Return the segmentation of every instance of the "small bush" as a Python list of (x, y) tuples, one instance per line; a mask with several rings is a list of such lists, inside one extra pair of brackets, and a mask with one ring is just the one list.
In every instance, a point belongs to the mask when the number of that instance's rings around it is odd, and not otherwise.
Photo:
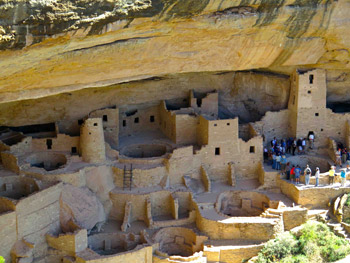
[(263, 249), (259, 252), (258, 256), (257, 263), (271, 263), (275, 262), (286, 263), (312, 263), (333, 262), (343, 258), (350, 253), (350, 245), (345, 239), (337, 236), (330, 230), (328, 226), (322, 223), (314, 222), (310, 221), (303, 225), (300, 231), (295, 236), (289, 233), (285, 233), (280, 235), (275, 239), (267, 242)]
[(290, 255), (280, 261), (280, 263), (310, 263), (310, 262), (307, 256), (303, 255), (298, 255), (294, 256)]
[(275, 239), (268, 241), (265, 246), (260, 252), (258, 256), (258, 263), (269, 263), (276, 262), (276, 260), (279, 260), (291, 254), (295, 253), (298, 248), (297, 245), (297, 241), (292, 234), (288, 233), (285, 233), (280, 235)]
[(344, 205), (349, 207), (350, 205), (350, 194), (348, 194), (347, 197), (347, 199), (345, 203), (346, 204)]
[(0, 263), (5, 263), (5, 259), (1, 256), (0, 257)]

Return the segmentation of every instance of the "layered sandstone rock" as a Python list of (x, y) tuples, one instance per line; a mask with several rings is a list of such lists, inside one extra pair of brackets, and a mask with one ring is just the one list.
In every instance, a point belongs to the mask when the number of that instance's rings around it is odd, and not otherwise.
[(231, 71), (262, 68), (290, 74), (295, 67), (320, 67), (329, 69), (328, 79), (330, 90), (330, 97), (334, 100), (342, 99), (348, 87), (349, 61), (349, 20), (350, 3), (345, 0), (334, 1), (316, 0), (309, 1), (303, 0), (261, 1), (243, 0), (177, 1), (173, 0), (93, 1), (35, 1), (13, 0), (0, 3), (1, 36), (1, 45), (4, 51), (0, 52), (0, 102), (5, 102), (42, 97), (85, 88), (98, 87), (156, 76), (189, 72), (220, 71)]

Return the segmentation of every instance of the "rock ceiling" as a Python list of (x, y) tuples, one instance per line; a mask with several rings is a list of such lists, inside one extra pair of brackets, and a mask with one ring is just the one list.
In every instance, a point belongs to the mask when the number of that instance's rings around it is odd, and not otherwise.
[(350, 41), (350, 2), (346, 0), (209, 0), (202, 1), (186, 0), (83, 0), (79, 1), (43, 0), (9, 0), (0, 2), (0, 103), (11, 102), (37, 98), (89, 88), (94, 88), (170, 74), (194, 72), (215, 72), (259, 69), (288, 74), (297, 67), (319, 67), (328, 69), (328, 76), (330, 96), (340, 97), (347, 92), (349, 85), (348, 75), (350, 71), (349, 59)]

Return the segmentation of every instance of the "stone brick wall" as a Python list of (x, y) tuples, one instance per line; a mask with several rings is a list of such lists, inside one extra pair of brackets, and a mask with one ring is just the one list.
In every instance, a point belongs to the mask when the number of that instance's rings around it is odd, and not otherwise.
[[(80, 137), (78, 136), (71, 136), (64, 134), (57, 134), (57, 137), (49, 139), (53, 142), (52, 143), (50, 151), (59, 151), (72, 152), (72, 148), (75, 147), (78, 152), (80, 145)], [(47, 151), (48, 149), (47, 143), (47, 139), (39, 138), (36, 138), (32, 139), (32, 151)]]
[(150, 246), (140, 246), (133, 249), (135, 250), (124, 252), (125, 253), (120, 253), (116, 255), (104, 256), (100, 256), (96, 253), (89, 253), (84, 251), (79, 253), (78, 252), (76, 263), (123, 263), (127, 262), (148, 263), (152, 263), (152, 247)]
[[(16, 221), (16, 214), (13, 210), (8, 212), (0, 212), (0, 236), (3, 238), (0, 238), (0, 255), (4, 257), (6, 261), (7, 262), (11, 262), (11, 258), (10, 253), (12, 247), (16, 241), (17, 240)], [(0, 200), (0, 205), (2, 201), (3, 200)]]
[(197, 127), (198, 117), (189, 115), (176, 115), (176, 120), (175, 118), (176, 124), (176, 143), (180, 145), (183, 145), (196, 144), (197, 140)]
[[(160, 106), (151, 106), (143, 109), (139, 108), (133, 110), (120, 108), (119, 111), (120, 112), (118, 124), (119, 130), (119, 136), (126, 136), (135, 133), (154, 130), (159, 129), (160, 123), (161, 121)], [(132, 111), (133, 114), (129, 113)], [(151, 116), (153, 117), (151, 121)]]
[(103, 129), (102, 120), (101, 118), (90, 118), (92, 119), (87, 119), (81, 127), (81, 133), (80, 140), (81, 152), (83, 160), (87, 162), (97, 162), (97, 163), (105, 161), (106, 157), (105, 150), (105, 145)]
[(19, 201), (16, 206), (17, 226), (17, 238), (20, 239), (24, 238), (29, 242), (35, 244), (34, 251), (34, 258), (45, 256), (47, 251), (46, 236), (47, 233), (57, 234), (60, 228), (59, 217), (60, 206), (59, 201), (59, 197), (61, 193), (63, 184), (59, 182), (58, 184), (43, 190)]
[(87, 248), (88, 244), (87, 234), (87, 230), (85, 229), (81, 229), (83, 230), (78, 230), (72, 233), (61, 234), (57, 236), (51, 235), (50, 234), (46, 235), (46, 238), (49, 246), (58, 250), (64, 251), (69, 254), (67, 255), (74, 256), (76, 252), (80, 252)]
[(164, 134), (175, 143), (176, 143), (176, 114), (171, 112), (167, 110), (165, 102), (163, 102), (159, 105), (160, 119), (160, 126), (161, 130), (163, 133)]

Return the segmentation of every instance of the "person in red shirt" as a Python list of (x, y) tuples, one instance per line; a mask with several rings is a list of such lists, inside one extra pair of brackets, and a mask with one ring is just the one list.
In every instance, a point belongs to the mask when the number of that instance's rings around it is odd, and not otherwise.
[(290, 171), (290, 179), (293, 184), (293, 180), (295, 177), (295, 166), (293, 165)]

